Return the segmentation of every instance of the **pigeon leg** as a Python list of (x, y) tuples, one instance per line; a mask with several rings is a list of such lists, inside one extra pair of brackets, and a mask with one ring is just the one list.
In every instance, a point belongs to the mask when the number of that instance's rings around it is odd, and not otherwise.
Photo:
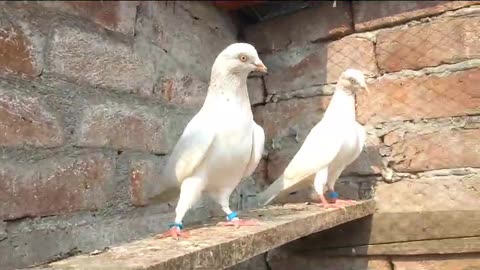
[(227, 220), (229, 220), (225, 222), (221, 222), (217, 223), (217, 225), (222, 226), (235, 226), (233, 227), (238, 228), (241, 226), (256, 226), (260, 225), (260, 222), (258, 220), (254, 219), (239, 219), (237, 214), (236, 212), (232, 212), (228, 215), (227, 216)]
[(353, 205), (357, 204), (357, 202), (353, 200), (346, 200), (338, 199), (338, 193), (332, 190), (328, 193), (328, 202), (332, 204), (340, 206), (342, 208), (349, 205)]
[(188, 231), (183, 231), (177, 226), (172, 226), (169, 230), (165, 232), (154, 237), (155, 239), (159, 239), (171, 237), (176, 240), (177, 240), (181, 237), (182, 238), (189, 238), (190, 235)]
[(227, 221), (225, 222), (220, 222), (216, 225), (223, 226), (235, 226), (233, 227), (238, 228), (241, 226), (257, 226), (261, 224), (258, 220), (252, 219), (251, 220), (243, 219), (238, 218), (238, 214), (235, 212), (231, 211), (231, 210), (229, 206), (229, 199), (231, 192), (223, 191), (223, 192), (219, 194), (214, 194), (217, 196), (214, 196), (220, 204), (222, 208), (222, 209), (227, 215)]
[(182, 221), (187, 211), (198, 201), (201, 196), (202, 191), (204, 182), (202, 178), (191, 177), (184, 180), (181, 186), (180, 196), (177, 204), (176, 211), (176, 215), (175, 222), (170, 225), (170, 230), (164, 233), (159, 235), (154, 238), (162, 238), (170, 236), (175, 239), (178, 239), (179, 236), (188, 237), (188, 232), (182, 232), (183, 226)]
[(319, 203), (322, 204), (323, 207), (327, 209), (335, 209), (342, 208), (345, 206), (334, 204), (336, 203), (331, 204), (327, 201), (324, 195), (324, 194), (319, 193), (320, 201)]

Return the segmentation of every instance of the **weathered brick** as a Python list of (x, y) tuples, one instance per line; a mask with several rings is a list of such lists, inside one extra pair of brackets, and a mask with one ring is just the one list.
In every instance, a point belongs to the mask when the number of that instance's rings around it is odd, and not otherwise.
[(302, 89), (311, 86), (336, 82), (341, 73), (348, 68), (356, 68), (361, 70), (367, 75), (373, 75), (377, 73), (374, 52), (374, 46), (372, 42), (363, 38), (351, 37), (347, 37), (336, 41), (326, 43), (316, 44), (262, 56), (264, 62), (271, 72), (265, 78), (266, 87), (268, 94), (272, 94)]
[(395, 270), (429, 269), (442, 270), (471, 270), (480, 269), (480, 254), (476, 253), (469, 254), (454, 254), (432, 255), (410, 256), (401, 256), (392, 258), (392, 263)]
[(144, 206), (148, 204), (148, 197), (154, 193), (158, 186), (162, 185), (160, 177), (162, 168), (165, 164), (166, 158), (164, 157), (146, 157), (142, 158), (133, 159), (130, 164), (130, 170), (129, 174), (130, 180), (130, 194), (133, 205), (138, 206)]
[(247, 86), (251, 105), (259, 104), (264, 102), (265, 101), (264, 90), (264, 86), (263, 81), (261, 77), (252, 77), (247, 80)]
[(345, 169), (342, 175), (371, 175), (380, 174), (382, 170), (383, 164), (382, 157), (379, 151), (380, 141), (378, 137), (372, 136), (367, 135), (366, 144), (362, 152), (358, 158), (348, 166)]
[(210, 68), (216, 57), (226, 46), (236, 41), (236, 30), (230, 18), (215, 8), (211, 3), (196, 1), (187, 1), (171, 3), (152, 1), (142, 1), (139, 8), (136, 31), (139, 37), (145, 38), (160, 47), (165, 51), (194, 72), (200, 75), (203, 80), (207, 81), (210, 76)]
[(369, 84), (369, 93), (364, 92), (357, 96), (357, 117), (359, 122), (364, 123), (368, 122), (372, 123), (393, 121), (468, 115), (478, 113), (480, 107), (480, 103), (478, 87), (480, 83), (480, 69), (472, 69), (464, 71), (439, 75), (434, 74), (430, 75), (415, 77), (408, 77), (386, 76), (374, 81)]
[(480, 184), (480, 177), (477, 175), (467, 175), (463, 176), (452, 176), (436, 177), (413, 179), (405, 179), (391, 184), (380, 182), (376, 187), (375, 197), (378, 202), (376, 207), (378, 212), (382, 213), (403, 212), (413, 212), (460, 211), (478, 211), (478, 205), (480, 202), (480, 196), (476, 190)]
[(264, 106), (257, 107), (254, 111), (255, 119), (263, 128), (265, 132), (267, 141), (291, 135), (295, 136), (295, 133), (309, 131), (322, 117), (330, 101), (331, 97), (329, 96), (316, 96), (308, 99), (294, 99), (272, 103), (268, 103)]
[(409, 28), (380, 31), (377, 36), (376, 53), (379, 69), (389, 72), (399, 71), (405, 69), (419, 69), (425, 67), (432, 67), (447, 63), (454, 63), (469, 59), (477, 58), (480, 54), (480, 40), (477, 38), (480, 34), (480, 17), (462, 17), (458, 18), (418, 25)]
[(208, 88), (208, 84), (187, 71), (183, 70), (179, 70), (176, 72), (165, 72), (162, 78), (157, 85), (153, 93), (141, 93), (142, 96), (160, 97), (166, 102), (177, 105), (200, 106), (204, 103)]
[(353, 1), (354, 26), (356, 31), (363, 31), (375, 29), (403, 23), (412, 20), (439, 14), (449, 10), (453, 10), (471, 5), (478, 4), (480, 1), (397, 1)]
[(23, 217), (35, 217), (59, 214), (82, 210), (94, 210), (102, 207), (108, 200), (108, 191), (114, 172), (114, 165), (113, 160), (101, 154), (93, 154), (77, 157), (67, 157), (47, 159), (33, 164), (6, 163), (0, 164), (0, 219), (15, 219)]
[(412, 172), (452, 168), (473, 167), (480, 167), (480, 133), (478, 129), (471, 130), (445, 131), (436, 133), (413, 136), (393, 143), (391, 157), (394, 169), (403, 172)]
[(0, 73), (11, 73), (24, 75), (32, 77), (40, 74), (42, 67), (42, 65), (37, 52), (41, 48), (37, 48), (36, 43), (31, 40), (32, 36), (29, 36), (29, 32), (28, 24), (23, 23), (19, 24), (8, 19), (8, 12), (2, 9), (0, 12)]
[(306, 136), (313, 126), (321, 120), (323, 113), (326, 109), (331, 97), (318, 96), (308, 99), (293, 99), (276, 103), (268, 103), (264, 106), (259, 107), (255, 109), (255, 120), (264, 128), (266, 135), (266, 144), (268, 148), (273, 148), (269, 152), (267, 165), (268, 181), (271, 182), (282, 173), (288, 163), (298, 150)]
[(305, 9), (286, 15), (278, 17), (246, 27), (245, 32), (246, 40), (256, 47), (259, 52), (271, 52), (306, 44), (313, 41), (341, 36), (353, 32), (352, 21), (352, 17), (350, 11), (350, 3), (339, 1), (336, 7), (332, 7), (331, 3), (327, 2), (319, 2), (317, 6)]
[(90, 147), (106, 147), (116, 149), (126, 149), (146, 151), (157, 153), (166, 153), (171, 149), (178, 139), (181, 133), (192, 116), (190, 112), (169, 110), (160, 108), (152, 108), (145, 106), (130, 106), (121, 104), (109, 103), (90, 106), (83, 113), (82, 118), (77, 136), (77, 141), (76, 145)]
[(140, 60), (134, 52), (132, 45), (102, 34), (100, 32), (84, 31), (79, 28), (60, 26), (53, 30), (53, 34), (49, 44), (47, 53), (48, 71), (80, 84), (87, 84), (100, 87), (116, 89), (123, 92), (134, 93), (153, 92), (153, 67), (152, 63)]
[(55, 147), (64, 144), (64, 133), (58, 117), (54, 113), (49, 110), (40, 97), (30, 97), (11, 91), (6, 90), (6, 86), (0, 84), (0, 124), (2, 135), (0, 138), (0, 146), (12, 147), (26, 145), (41, 147)]
[(128, 35), (133, 35), (134, 31), (136, 14), (136, 9), (138, 5), (138, 1), (37, 1), (35, 2), (29, 2), (29, 4), (40, 4), (46, 7), (72, 14), (91, 20), (104, 27), (111, 30), (121, 32)]

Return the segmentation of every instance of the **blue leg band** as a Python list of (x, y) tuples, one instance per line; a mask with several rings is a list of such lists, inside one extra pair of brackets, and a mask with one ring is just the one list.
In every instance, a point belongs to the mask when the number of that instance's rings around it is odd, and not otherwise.
[(178, 227), (181, 231), (183, 228), (183, 224), (181, 223), (173, 223), (169, 225), (170, 228), (174, 227)]
[(333, 199), (337, 199), (339, 196), (339, 194), (337, 192), (333, 191), (331, 191), (328, 195), (329, 198)]
[(233, 219), (238, 217), (238, 214), (235, 212), (233, 212), (228, 215), (227, 216), (227, 220), (230, 221)]

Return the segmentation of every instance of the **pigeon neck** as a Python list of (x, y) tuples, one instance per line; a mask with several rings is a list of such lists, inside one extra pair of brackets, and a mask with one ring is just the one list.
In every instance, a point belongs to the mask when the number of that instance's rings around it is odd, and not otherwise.
[(325, 113), (325, 117), (333, 116), (337, 120), (340, 118), (346, 120), (351, 120), (355, 121), (356, 114), (355, 111), (355, 97), (353, 93), (347, 90), (341, 88), (337, 88), (335, 91), (330, 103)]
[(212, 72), (212, 74), (208, 91), (207, 98), (213, 96), (217, 99), (219, 98), (227, 100), (238, 100), (243, 103), (248, 103), (249, 108), (250, 105), (246, 82), (248, 74), (245, 75), (236, 73), (228, 73)]

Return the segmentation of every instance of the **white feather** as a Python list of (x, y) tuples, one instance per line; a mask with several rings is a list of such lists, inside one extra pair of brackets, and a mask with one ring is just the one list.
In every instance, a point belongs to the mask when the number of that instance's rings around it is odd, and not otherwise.
[[(365, 86), (365, 82), (362, 74), (355, 70), (347, 70), (342, 75), (337, 86), (331, 101), (321, 121), (310, 131), (301, 147), (289, 164), (280, 178), (259, 195), (259, 202), (264, 205), (269, 204), (277, 198), (285, 196), (309, 184), (314, 184), (315, 189), (318, 193), (323, 194), (323, 189), (326, 184), (332, 191), (336, 181), (343, 170), (359, 156), (364, 146), (366, 137), (364, 129), (355, 119), (355, 102), (354, 93), (347, 88), (353, 87), (350, 83), (349, 78), (356, 79), (361, 86)], [(316, 178), (312, 178), (313, 174)]]

